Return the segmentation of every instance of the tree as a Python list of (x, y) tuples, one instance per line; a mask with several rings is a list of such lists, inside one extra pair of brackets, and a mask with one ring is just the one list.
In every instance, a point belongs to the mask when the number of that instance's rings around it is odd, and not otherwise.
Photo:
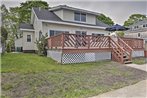
[(31, 15), (31, 11), (32, 7), (48, 8), (48, 6), (47, 2), (43, 1), (31, 0), (33, 1), (27, 1), (23, 3), (21, 3), (20, 7), (13, 7), (9, 9), (11, 10), (7, 10), (7, 9), (3, 3), (1, 6), (1, 10), (2, 22), (2, 26), (6, 29), (8, 33), (7, 34), (7, 38), (9, 41), (10, 42), (6, 44), (9, 44), (5, 46), (8, 46), (8, 49), (14, 46), (14, 42), (15, 38), (19, 38), (18, 34), (19, 34), (18, 30), (19, 26), (19, 24), (23, 22), (26, 23), (30, 23)]
[(43, 34), (39, 40), (35, 40), (37, 41), (35, 42), (37, 46), (38, 50), (38, 55), (44, 56), (42, 55), (47, 55), (46, 51), (47, 43), (47, 39), (46, 39), (48, 35), (46, 33), (45, 37)]
[(124, 37), (124, 32), (122, 31), (117, 31), (117, 36), (122, 37)]
[(138, 14), (131, 14), (133, 15), (129, 16), (129, 19), (124, 22), (124, 26), (129, 26), (133, 24), (138, 21), (140, 21), (146, 18), (147, 18), (146, 15)]
[(1, 41), (3, 42), (7, 40), (8, 34), (7, 30), (2, 26), (1, 29), (1, 36), (3, 40)]
[(23, 23), (29, 23), (31, 18), (31, 11), (32, 7), (38, 7), (46, 9), (48, 9), (49, 6), (47, 2), (43, 1), (34, 0), (30, 1), (30, 0), (23, 3), (21, 3), (20, 7), (17, 7), (11, 8), (11, 11), (15, 11), (15, 13), (17, 13), (19, 17), (19, 23), (25, 22)]
[(1, 29), (1, 39), (2, 51), (4, 54), (5, 50), (6, 42), (8, 35), (8, 33), (6, 29), (2, 26)]
[(114, 23), (111, 18), (107, 17), (103, 14), (101, 14), (97, 16), (97, 19), (105, 23), (106, 24), (110, 25), (114, 25)]

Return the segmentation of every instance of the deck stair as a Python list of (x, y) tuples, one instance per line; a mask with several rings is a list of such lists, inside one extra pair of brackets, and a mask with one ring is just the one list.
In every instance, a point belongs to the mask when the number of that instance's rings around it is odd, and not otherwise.
[(113, 38), (110, 37), (110, 46), (112, 49), (112, 60), (118, 62), (122, 62), (120, 63), (125, 64), (132, 63), (132, 53), (133, 49), (128, 45), (120, 38), (118, 38), (118, 42), (114, 41)]

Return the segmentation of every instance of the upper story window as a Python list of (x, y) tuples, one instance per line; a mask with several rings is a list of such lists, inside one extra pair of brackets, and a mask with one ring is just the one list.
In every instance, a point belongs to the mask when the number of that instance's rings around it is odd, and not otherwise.
[(76, 12), (74, 14), (74, 20), (77, 21), (86, 22), (86, 15), (87, 14)]
[(75, 12), (74, 15), (75, 21), (80, 21), (80, 13)]
[(31, 42), (31, 35), (27, 35), (27, 42)]
[(86, 22), (86, 14), (81, 13), (81, 20), (82, 22)]

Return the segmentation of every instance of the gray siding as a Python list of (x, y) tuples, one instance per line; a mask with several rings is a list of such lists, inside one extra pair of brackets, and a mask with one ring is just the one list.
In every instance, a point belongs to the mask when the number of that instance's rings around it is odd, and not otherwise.
[(49, 50), (47, 52), (47, 57), (49, 57), (58, 62), (61, 63), (61, 59), (62, 53), (61, 51)]
[(132, 53), (132, 57), (144, 57), (144, 50), (139, 50), (137, 51), (133, 51)]
[[(63, 20), (65, 21), (78, 22), (74, 20), (74, 13), (75, 11), (68, 10), (64, 9), (65, 10), (60, 10), (54, 11), (55, 14)], [(88, 14), (86, 14), (86, 22), (81, 22), (83, 23), (96, 25), (96, 15)]]
[[(22, 39), (23, 50), (34, 50), (35, 41), (35, 37), (34, 32), (24, 31), (23, 34), (23, 41)], [(31, 35), (31, 42), (27, 42), (27, 35)]]
[(86, 31), (88, 35), (91, 35), (93, 33), (99, 34), (103, 34), (107, 36), (109, 32), (102, 29), (90, 28), (75, 26), (63, 25), (57, 24), (53, 24), (43, 23), (43, 33), (48, 33), (50, 29), (51, 30), (55, 30), (64, 31), (69, 31), (69, 33), (71, 33), (75, 34), (75, 31)]

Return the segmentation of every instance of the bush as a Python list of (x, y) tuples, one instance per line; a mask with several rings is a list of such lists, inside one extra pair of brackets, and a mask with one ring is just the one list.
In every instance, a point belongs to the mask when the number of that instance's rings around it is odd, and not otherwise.
[(45, 37), (43, 34), (39, 40), (36, 40), (35, 44), (36, 42), (38, 50), (38, 52), (37, 50), (38, 55), (42, 56), (47, 55), (47, 47), (46, 49), (47, 45), (47, 38), (46, 40), (47, 35), (46, 33)]
[(124, 32), (122, 31), (118, 31), (117, 34), (117, 36), (122, 37), (124, 37)]

